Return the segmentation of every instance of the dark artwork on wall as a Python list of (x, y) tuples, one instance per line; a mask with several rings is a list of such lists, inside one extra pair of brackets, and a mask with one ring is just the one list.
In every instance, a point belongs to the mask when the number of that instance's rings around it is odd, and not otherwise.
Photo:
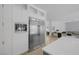
[(15, 23), (15, 32), (26, 32), (27, 30), (27, 24), (21, 24), (17, 23), (16, 25)]

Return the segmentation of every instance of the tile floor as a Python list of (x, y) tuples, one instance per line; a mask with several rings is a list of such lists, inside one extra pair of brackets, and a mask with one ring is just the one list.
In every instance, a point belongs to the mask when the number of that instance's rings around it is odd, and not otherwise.
[[(24, 55), (43, 55), (43, 53), (42, 48), (44, 47), (35, 49), (34, 50), (27, 53), (24, 53)], [(47, 36), (47, 41), (46, 45), (47, 45), (55, 41), (56, 39), (57, 41), (57, 37), (53, 36)]]

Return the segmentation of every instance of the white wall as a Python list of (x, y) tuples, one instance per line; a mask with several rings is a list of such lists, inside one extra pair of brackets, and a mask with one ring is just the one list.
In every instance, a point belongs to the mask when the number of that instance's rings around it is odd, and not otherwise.
[(68, 31), (69, 30), (74, 31), (78, 31), (79, 27), (78, 29), (79, 23), (79, 11), (75, 11), (74, 13), (69, 13), (71, 14), (66, 15), (63, 17), (61, 17), (61, 20), (63, 21), (54, 21), (52, 22), (52, 26), (56, 26), (55, 27), (60, 29), (60, 31), (64, 31), (62, 30)]
[(57, 30), (58, 28), (59, 30), (59, 32), (65, 31), (65, 22), (61, 21), (57, 21), (55, 22), (56, 21), (52, 22), (52, 29), (51, 30), (52, 32)]
[(51, 32), (51, 24), (50, 23), (52, 22), (46, 21), (46, 31)]
[(66, 25), (66, 30), (69, 31), (74, 31), (79, 32), (79, 21), (76, 21), (72, 22), (67, 22)]
[(75, 11), (77, 12), (70, 14), (65, 17), (64, 16), (64, 20), (66, 23), (66, 31), (79, 31), (79, 11)]

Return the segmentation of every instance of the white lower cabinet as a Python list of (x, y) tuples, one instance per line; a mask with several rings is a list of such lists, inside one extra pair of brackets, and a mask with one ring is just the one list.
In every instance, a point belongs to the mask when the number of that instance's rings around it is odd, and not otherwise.
[(15, 24), (28, 24), (27, 21), (28, 23), (27, 18), (27, 14), (25, 9), (22, 8), (24, 7), (20, 5), (10, 4), (12, 5), (8, 4), (3, 4), (5, 5), (1, 4), (0, 5), (0, 55), (7, 55), (20, 54), (24, 52), (28, 51), (28, 34), (27, 36), (28, 32), (28, 28), (27, 31), (23, 32), (24, 31), (20, 32), (22, 31), (18, 32), (20, 31), (16, 32), (15, 29)]

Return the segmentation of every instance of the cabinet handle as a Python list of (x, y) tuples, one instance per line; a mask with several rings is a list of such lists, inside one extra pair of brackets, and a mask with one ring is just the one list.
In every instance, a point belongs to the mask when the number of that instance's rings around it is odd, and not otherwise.
[(4, 43), (6, 42), (2, 41), (2, 45), (6, 44)]

